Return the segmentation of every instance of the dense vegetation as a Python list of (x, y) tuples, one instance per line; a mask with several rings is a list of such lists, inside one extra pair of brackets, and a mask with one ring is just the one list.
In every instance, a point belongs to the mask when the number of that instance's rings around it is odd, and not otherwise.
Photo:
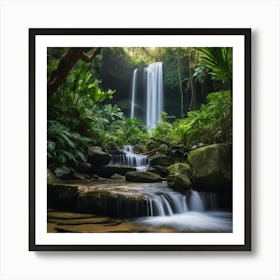
[[(214, 143), (231, 142), (232, 136), (232, 48), (104, 48), (92, 60), (84, 61), (80, 58), (69, 71), (63, 81), (54, 94), (48, 96), (48, 140), (47, 144), (48, 156), (48, 163), (65, 163), (74, 166), (87, 161), (88, 153), (88, 147), (95, 145), (101, 146), (105, 150), (120, 149), (123, 145), (147, 144), (150, 138), (162, 140), (171, 144), (191, 149), (196, 146)], [(129, 80), (132, 70), (137, 67), (140, 69), (154, 61), (164, 61), (164, 90), (170, 105), (170, 112), (162, 114), (162, 119), (157, 128), (150, 133), (142, 122), (138, 118), (128, 119), (128, 103), (124, 96), (125, 95), (124, 80)], [(58, 66), (63, 56), (67, 52), (67, 48), (48, 48), (48, 82), (52, 74)], [(92, 49), (87, 53), (90, 57)], [(115, 83), (116, 87), (111, 88)]]

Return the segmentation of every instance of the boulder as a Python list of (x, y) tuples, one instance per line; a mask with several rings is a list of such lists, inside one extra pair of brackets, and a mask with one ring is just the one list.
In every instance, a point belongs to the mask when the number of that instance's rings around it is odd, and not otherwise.
[(47, 169), (47, 184), (52, 184), (58, 182), (59, 180), (50, 169)]
[(125, 181), (125, 176), (123, 176), (119, 174), (116, 173), (114, 174), (109, 178), (122, 181)]
[(192, 172), (191, 169), (190, 165), (186, 163), (177, 163), (175, 164), (174, 164), (168, 167), (168, 171), (170, 174), (177, 173), (182, 173), (186, 175), (190, 176)]
[(154, 165), (153, 167), (154, 171), (152, 172), (159, 174), (161, 177), (166, 178), (169, 174), (168, 168), (166, 166)]
[(154, 156), (149, 157), (149, 161), (151, 166), (157, 165), (162, 166), (168, 166), (173, 163), (171, 158), (168, 156), (164, 154), (160, 153), (157, 153), (153, 155)]
[(75, 213), (69, 215), (68, 213), (62, 214), (52, 214), (48, 217), (49, 221), (59, 219), (64, 219), (71, 218), (74, 224), (74, 219), (79, 218), (82, 213), (92, 214), (109, 217), (117, 217), (126, 218), (148, 216), (150, 212), (146, 194), (143, 193), (136, 188), (129, 188), (126, 183), (115, 186), (111, 186), (107, 184), (91, 185), (84, 185), (80, 183), (71, 184), (67, 183), (60, 183), (58, 184), (48, 185), (47, 193), (48, 195), (47, 203), (49, 208), (54, 208), (58, 210), (70, 211)]
[(192, 183), (189, 177), (191, 173), (191, 169), (189, 165), (184, 163), (177, 163), (168, 167), (169, 175), (167, 178), (168, 186), (177, 191), (185, 193), (188, 190), (192, 187)]
[(71, 179), (73, 178), (73, 173), (74, 173), (72, 169), (64, 165), (63, 166), (57, 167), (54, 169), (54, 173), (56, 177), (64, 180)]
[(214, 145), (205, 146), (197, 149), (190, 152), (188, 158), (190, 164), (192, 168), (192, 180), (195, 188), (199, 190), (205, 191), (218, 192), (227, 192), (231, 190), (232, 184), (232, 149), (230, 145), (224, 144), (212, 144)]
[(91, 164), (89, 163), (82, 163), (84, 162), (78, 164), (80, 165), (77, 167), (77, 171), (80, 173), (90, 175), (93, 173), (93, 169)]
[(131, 171), (126, 174), (126, 181), (137, 182), (150, 182), (150, 183), (154, 182), (158, 182), (162, 180), (161, 176), (157, 174), (147, 171)]
[(93, 173), (94, 173), (100, 176), (100, 177), (109, 178), (113, 175), (116, 174), (122, 175), (123, 176), (127, 173), (131, 171), (136, 171), (136, 169), (135, 167), (125, 166), (105, 166), (101, 167), (95, 168), (93, 169)]
[(90, 177), (85, 175), (84, 175), (77, 172), (71, 168), (68, 167), (64, 165), (59, 167), (58, 167), (54, 169), (54, 173), (56, 177), (62, 180), (82, 180), (87, 179)]
[(102, 151), (101, 147), (97, 146), (93, 146), (88, 148), (88, 162), (93, 165), (106, 165), (110, 162), (111, 156), (110, 154), (103, 151)]

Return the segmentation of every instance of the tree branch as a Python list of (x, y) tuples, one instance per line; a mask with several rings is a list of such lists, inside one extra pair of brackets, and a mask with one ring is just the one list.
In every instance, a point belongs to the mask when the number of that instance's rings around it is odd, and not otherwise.
[(81, 59), (86, 62), (90, 62), (94, 57), (100, 53), (101, 49), (102, 48), (96, 48), (90, 56), (86, 55), (86, 52), (92, 49), (93, 48), (69, 48), (62, 56), (56, 69), (51, 73), (50, 78), (48, 82), (47, 90), (48, 96), (52, 96), (61, 85), (63, 82), (65, 78), (74, 66), (79, 59)]

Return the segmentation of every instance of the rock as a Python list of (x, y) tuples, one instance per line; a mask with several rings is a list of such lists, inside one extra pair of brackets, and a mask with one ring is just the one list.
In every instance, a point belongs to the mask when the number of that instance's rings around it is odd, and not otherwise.
[(191, 169), (190, 165), (186, 163), (177, 163), (175, 164), (174, 164), (168, 167), (168, 171), (170, 174), (177, 173), (182, 173), (187, 175), (190, 176), (192, 172)]
[[(146, 195), (140, 192), (135, 188), (128, 188), (127, 185), (121, 186), (117, 186), (113, 188), (106, 184), (104, 184), (93, 186), (74, 184), (73, 183), (69, 184), (62, 183), (60, 184), (48, 185), (47, 197), (48, 208), (50, 208), (80, 213), (102, 215), (108, 217), (133, 217), (148, 216), (148, 211)], [(59, 217), (53, 213), (49, 219), (53, 221)], [(73, 219), (76, 218), (74, 215)]]
[(47, 184), (51, 184), (55, 183), (59, 181), (54, 174), (50, 169), (47, 169)]
[(137, 182), (158, 182), (162, 180), (161, 176), (157, 174), (151, 172), (145, 171), (131, 171), (126, 174), (126, 181)]
[(77, 169), (78, 172), (83, 174), (92, 175), (93, 171), (92, 165), (89, 163), (79, 163), (79, 165)]
[(154, 165), (153, 167), (154, 171), (153, 172), (158, 174), (162, 177), (165, 178), (169, 175), (169, 171), (168, 171), (167, 167), (158, 165)]
[(184, 192), (188, 190), (192, 187), (192, 183), (189, 177), (191, 173), (191, 169), (189, 165), (184, 163), (177, 163), (168, 167), (169, 175), (167, 178), (168, 184), (171, 188), (177, 191)]
[(149, 161), (151, 166), (157, 165), (162, 166), (168, 166), (173, 163), (171, 158), (168, 156), (164, 154), (158, 153), (156, 153), (156, 154), (150, 157), (149, 156)]
[(89, 176), (84, 175), (74, 171), (73, 169), (63, 165), (63, 166), (58, 167), (54, 169), (54, 174), (55, 172), (56, 177), (62, 180), (83, 180), (88, 178)]
[(48, 184), (47, 189), (47, 199), (48, 209), (49, 207), (53, 207), (58, 209), (69, 210), (75, 209), (77, 198), (79, 194), (79, 188), (75, 186), (70, 185), (56, 184)]
[(114, 149), (116, 150), (110, 150), (109, 153), (111, 155), (123, 155), (124, 154), (122, 150)]
[(74, 173), (72, 169), (68, 167), (63, 165), (63, 166), (58, 167), (54, 169), (54, 173), (56, 177), (62, 179), (62, 180), (66, 180), (69, 179), (69, 180), (73, 178), (73, 173)]
[(95, 168), (94, 167), (93, 172), (101, 177), (108, 178), (115, 174), (119, 174), (124, 176), (127, 172), (134, 171), (136, 171), (136, 168), (128, 166), (103, 166), (105, 167), (101, 167)]
[(192, 177), (194, 186), (199, 190), (205, 191), (220, 192), (227, 192), (231, 190), (232, 184), (232, 150), (230, 145), (222, 144), (212, 144), (214, 145), (205, 146), (192, 151), (189, 154), (188, 160), (192, 168)]
[(175, 190), (182, 192), (186, 192), (188, 190), (192, 187), (192, 183), (189, 177), (191, 174), (191, 169), (189, 165), (190, 164), (182, 163), (177, 163), (168, 167), (169, 176), (167, 177), (168, 185)]
[(106, 165), (110, 162), (111, 156), (111, 155), (103, 151), (102, 151), (101, 147), (98, 146), (88, 147), (88, 153), (89, 159), (88, 157), (88, 162), (93, 165)]
[(123, 181), (125, 181), (125, 177), (119, 174), (115, 174), (117, 173), (114, 174), (109, 178), (114, 179), (115, 179)]

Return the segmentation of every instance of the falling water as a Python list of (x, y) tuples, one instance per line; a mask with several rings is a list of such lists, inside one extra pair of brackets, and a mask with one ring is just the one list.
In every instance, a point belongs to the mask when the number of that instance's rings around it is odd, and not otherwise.
[(154, 192), (150, 190), (145, 196), (147, 204), (147, 216), (168, 216), (173, 215), (179, 213), (183, 213), (187, 211), (188, 211), (187, 203), (186, 198), (185, 196), (179, 193), (173, 191), (167, 188), (156, 192)]
[(123, 147), (123, 151), (121, 155), (112, 155), (109, 165), (116, 165), (120, 166), (123, 165), (133, 167), (137, 167), (135, 168), (139, 171), (147, 169), (149, 165), (148, 156), (134, 153), (133, 148), (133, 146), (128, 145)]
[(131, 101), (131, 113), (130, 117), (131, 119), (134, 118), (135, 114), (135, 103), (136, 91), (137, 79), (137, 75), (138, 69), (136, 69), (133, 71), (132, 84)]
[(205, 209), (204, 205), (199, 193), (198, 192), (193, 190), (194, 191), (191, 191), (189, 200), (190, 202), (190, 206), (193, 211), (204, 211)]
[(154, 63), (149, 65), (145, 69), (147, 80), (147, 96), (146, 119), (146, 124), (149, 129), (151, 129), (155, 128), (157, 124), (161, 119), (161, 114), (163, 110), (163, 77), (162, 62), (156, 62)]
[(153, 192), (147, 192), (148, 188), (146, 190), (147, 212), (147, 216), (168, 216), (176, 214), (183, 213), (190, 211), (202, 212), (208, 210), (214, 210), (218, 208), (217, 203), (217, 195), (214, 193), (208, 193), (204, 192), (200, 193), (196, 191), (191, 190), (188, 196), (175, 192), (168, 188), (164, 190)]

